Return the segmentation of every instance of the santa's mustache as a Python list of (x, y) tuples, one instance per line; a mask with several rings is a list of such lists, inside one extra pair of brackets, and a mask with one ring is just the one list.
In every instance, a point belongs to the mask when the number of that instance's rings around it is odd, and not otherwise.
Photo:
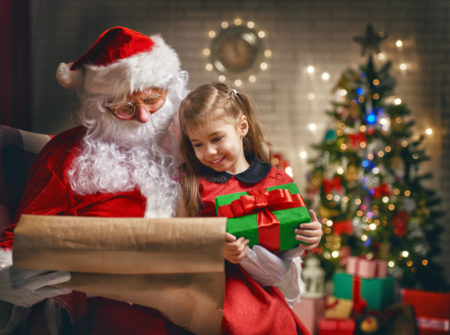
[(107, 110), (93, 112), (85, 111), (85, 118), (89, 120), (89, 126), (86, 134), (87, 138), (94, 140), (98, 140), (113, 144), (125, 149), (129, 149), (135, 146), (149, 146), (153, 142), (157, 140), (159, 136), (166, 134), (171, 120), (175, 112), (173, 103), (168, 99), (163, 106), (155, 113), (153, 113), (147, 122), (141, 123), (135, 120), (120, 120)]

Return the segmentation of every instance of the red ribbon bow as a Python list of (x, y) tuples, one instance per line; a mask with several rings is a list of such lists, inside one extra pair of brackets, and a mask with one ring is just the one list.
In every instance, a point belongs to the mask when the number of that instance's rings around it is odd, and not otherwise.
[(250, 195), (244, 195), (228, 204), (219, 207), (217, 216), (230, 218), (246, 216), (247, 215), (257, 213), (257, 217), (258, 231), (260, 243), (271, 250), (279, 250), (280, 246), (280, 223), (278, 219), (272, 211), (281, 210), (298, 207), (306, 207), (300, 194), (291, 194), (289, 190), (285, 189), (277, 189), (270, 191), (263, 189), (257, 189), (246, 192)]
[(381, 185), (372, 189), (373, 191), (373, 197), (377, 199), (381, 198), (384, 195), (391, 195), (390, 187), (385, 183), (382, 183)]
[(340, 177), (337, 176), (332, 179), (323, 179), (323, 183), (324, 189), (327, 194), (332, 192), (334, 190), (338, 191), (338, 192), (342, 190), (342, 186)]
[(343, 233), (345, 233), (349, 235), (353, 232), (352, 219), (346, 219), (348, 220), (340, 221), (334, 221), (333, 225), (333, 229), (336, 234), (340, 235)]
[(353, 282), (352, 299), (354, 304), (353, 305), (353, 311), (355, 314), (359, 314), (361, 312), (365, 310), (368, 304), (366, 300), (362, 297), (361, 289), (362, 287), (362, 279), (354, 274), (353, 278)]
[(349, 134), (347, 135), (350, 141), (351, 146), (353, 147), (360, 146), (358, 145), (362, 142), (366, 142), (367, 141), (366, 137), (363, 132), (360, 132), (356, 134)]

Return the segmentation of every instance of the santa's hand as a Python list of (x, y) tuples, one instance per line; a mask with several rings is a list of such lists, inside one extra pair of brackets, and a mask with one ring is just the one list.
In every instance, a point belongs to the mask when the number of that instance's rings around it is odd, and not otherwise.
[(250, 249), (248, 250), (247, 255), (240, 264), (242, 268), (246, 271), (258, 282), (263, 286), (272, 286), (280, 282), (289, 270), (291, 261), (283, 259), (259, 245), (255, 245)]
[(29, 307), (47, 298), (66, 294), (71, 292), (71, 290), (51, 287), (51, 285), (56, 285), (70, 280), (71, 278), (70, 272), (62, 272), (35, 270), (27, 270), (17, 269), (11, 264), (0, 269), (0, 300), (6, 301), (15, 305), (25, 307)]

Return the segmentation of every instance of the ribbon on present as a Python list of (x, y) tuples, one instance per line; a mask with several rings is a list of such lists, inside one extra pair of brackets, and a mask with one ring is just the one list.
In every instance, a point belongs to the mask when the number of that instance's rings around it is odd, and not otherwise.
[[(375, 259), (368, 259), (366, 255), (361, 255), (357, 257), (353, 256), (347, 260), (347, 272), (362, 277), (367, 278), (386, 277), (386, 263), (383, 261)], [(370, 270), (371, 268), (374, 271), (368, 274), (367, 271), (361, 272), (361, 266), (362, 262), (367, 262), (371, 264)], [(350, 262), (354, 262), (354, 269), (350, 268), (349, 267), (351, 265)]]
[(368, 304), (366, 300), (362, 297), (361, 289), (362, 285), (362, 280), (361, 278), (357, 276), (353, 276), (353, 289), (352, 293), (353, 307), (353, 311), (355, 315), (356, 315), (365, 310)]
[(337, 176), (332, 179), (323, 179), (323, 183), (324, 189), (327, 194), (333, 192), (331, 191), (335, 190), (338, 192), (340, 192), (342, 190), (342, 186), (340, 177)]
[(350, 219), (346, 219), (348, 220), (340, 221), (334, 221), (333, 224), (333, 229), (336, 234), (340, 235), (343, 233), (345, 233), (349, 235), (353, 232), (352, 220)]
[(306, 207), (304, 202), (300, 194), (293, 194), (287, 189), (276, 189), (269, 191), (265, 189), (257, 189), (247, 191), (248, 195), (243, 195), (229, 204), (220, 206), (217, 211), (217, 216), (231, 218), (240, 217), (257, 213), (258, 234), (260, 242), (265, 245), (268, 249), (275, 250), (280, 250), (280, 223), (273, 211), (293, 208), (298, 207)]

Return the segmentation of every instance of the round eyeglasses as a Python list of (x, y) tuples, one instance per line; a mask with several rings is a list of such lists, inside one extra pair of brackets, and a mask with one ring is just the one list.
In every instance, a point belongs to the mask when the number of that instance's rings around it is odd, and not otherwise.
[(150, 111), (152, 114), (162, 107), (165, 101), (166, 97), (166, 90), (160, 90), (160, 92), (155, 92), (150, 90), (150, 92), (140, 92), (136, 94), (136, 99), (139, 102), (131, 101), (127, 101), (116, 104), (107, 105), (106, 107), (118, 118), (124, 120), (129, 120), (133, 118), (136, 112), (136, 107), (140, 104), (144, 106), (146, 110)]

